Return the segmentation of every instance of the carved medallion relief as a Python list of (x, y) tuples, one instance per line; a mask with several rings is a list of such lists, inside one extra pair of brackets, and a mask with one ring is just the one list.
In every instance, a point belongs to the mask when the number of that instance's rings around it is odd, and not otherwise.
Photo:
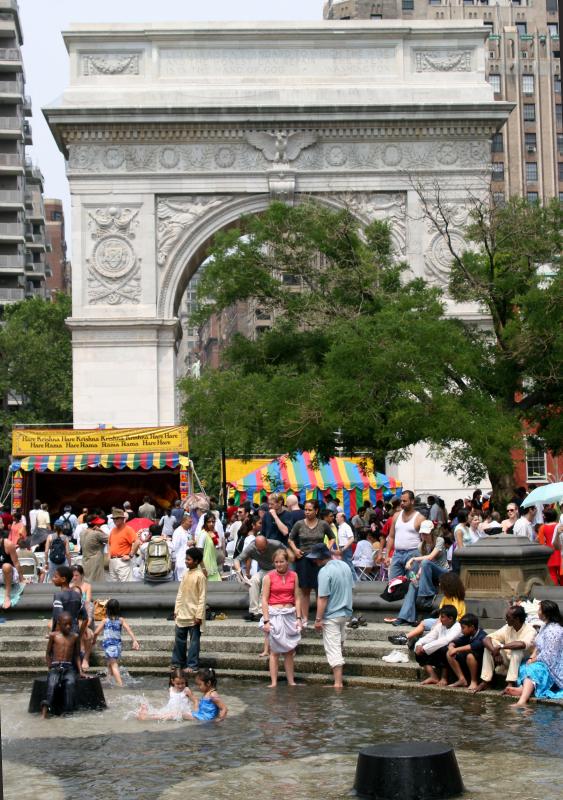
[(138, 224), (138, 209), (109, 206), (87, 211), (89, 229), (93, 242), (90, 257), (86, 259), (87, 267), (87, 291), (88, 303), (92, 305), (101, 304), (115, 305), (139, 303), (141, 290), (140, 261), (134, 250), (135, 228)]

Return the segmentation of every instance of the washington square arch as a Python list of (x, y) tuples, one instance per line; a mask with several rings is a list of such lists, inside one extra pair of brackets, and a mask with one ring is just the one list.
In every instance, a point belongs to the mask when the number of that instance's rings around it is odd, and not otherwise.
[[(463, 203), (467, 190), (482, 191), (489, 165), (491, 140), (510, 112), (510, 104), (494, 102), (492, 89), (485, 79), (485, 29), (469, 21), (451, 23), (326, 21), (314, 23), (204, 23), (133, 25), (76, 25), (63, 35), (70, 55), (70, 85), (44, 112), (65, 159), (72, 197), (72, 330), (75, 427), (164, 425), (176, 423), (178, 311), (189, 280), (206, 256), (214, 235), (246, 214), (262, 212), (274, 198), (294, 203), (310, 196), (334, 207), (349, 207), (362, 221), (390, 218), (396, 249), (415, 274), (444, 285), (450, 263), (445, 244), (421, 215), (421, 203), (412, 181), (438, 182), (443, 195), (457, 208), (460, 227), (466, 219)], [(451, 313), (470, 315), (476, 310), (457, 306)]]

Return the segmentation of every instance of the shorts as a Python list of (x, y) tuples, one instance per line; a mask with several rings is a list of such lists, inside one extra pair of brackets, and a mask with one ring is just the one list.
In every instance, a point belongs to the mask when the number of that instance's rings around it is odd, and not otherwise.
[[(19, 576), (18, 572), (16, 568), (12, 566), (12, 583), (15, 584), (19, 583)], [(0, 585), (4, 585), (4, 575), (2, 570), (0, 570)]]
[(317, 590), (318, 586), (318, 576), (319, 568), (315, 562), (304, 555), (293, 563), (298, 577), (300, 589), (312, 589)]

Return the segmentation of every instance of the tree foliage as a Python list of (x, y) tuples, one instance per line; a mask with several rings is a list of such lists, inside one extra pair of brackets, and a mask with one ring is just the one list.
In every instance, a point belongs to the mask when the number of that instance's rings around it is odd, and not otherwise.
[(0, 396), (4, 399), (1, 415), (2, 448), (9, 451), (12, 424), (72, 422), (72, 362), (70, 333), (64, 322), (71, 313), (71, 300), (67, 295), (57, 294), (53, 302), (38, 297), (5, 307), (3, 324), (0, 330), (0, 351), (2, 367), (0, 371)]
[[(458, 253), (452, 246), (451, 298), (478, 303), (493, 323), (481, 328), (448, 316), (441, 290), (410, 274), (407, 266), (394, 257), (390, 224), (378, 221), (364, 228), (349, 211), (333, 211), (311, 201), (292, 207), (274, 202), (263, 215), (244, 219), (239, 227), (218, 236), (199, 288), (201, 303), (196, 323), (244, 298), (273, 313), (274, 327), (252, 342), (239, 336), (227, 351), (222, 369), (205, 373), (201, 380), (185, 379), (182, 384), (186, 397), (184, 416), (198, 442), (211, 454), (221, 441), (231, 452), (284, 451), (315, 448), (322, 455), (332, 454), (338, 429), (345, 448), (367, 450), (377, 459), (390, 455), (404, 457), (408, 447), (422, 440), (430, 444), (448, 469), (472, 483), (488, 472), (500, 491), (512, 474), (511, 448), (520, 443), (522, 422), (528, 419), (553, 447), (556, 439), (556, 398), (561, 386), (557, 365), (561, 347), (561, 329), (556, 292), (560, 290), (560, 211), (555, 204), (545, 209), (516, 200), (501, 210), (475, 202), (467, 235), (469, 246)], [(425, 210), (447, 240), (451, 230), (448, 207), (439, 199)]]

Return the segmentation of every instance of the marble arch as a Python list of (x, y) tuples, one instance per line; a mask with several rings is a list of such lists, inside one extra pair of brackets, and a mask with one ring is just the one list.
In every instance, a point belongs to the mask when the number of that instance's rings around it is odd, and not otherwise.
[[(237, 223), (242, 215), (262, 212), (273, 198), (295, 203), (310, 196), (333, 207), (348, 207), (364, 222), (376, 217), (392, 220), (395, 244), (415, 273), (442, 284), (447, 280), (448, 258), (442, 244), (424, 222), (410, 179), (435, 180), (456, 208), (458, 228), (465, 222), (464, 192), (480, 190), (489, 167), (490, 139), (509, 114), (510, 104), (496, 102), (485, 76), (485, 30), (469, 21), (444, 23), (391, 21), (383, 23), (325, 21), (317, 23), (253, 23), (74, 26), (63, 34), (70, 57), (70, 85), (61, 98), (44, 110), (66, 162), (72, 197), (72, 256), (73, 316), (68, 322), (73, 339), (75, 427), (170, 424), (176, 421), (176, 359), (179, 301), (191, 274), (201, 262), (215, 232)], [(471, 314), (473, 309), (456, 307), (451, 313)]]

